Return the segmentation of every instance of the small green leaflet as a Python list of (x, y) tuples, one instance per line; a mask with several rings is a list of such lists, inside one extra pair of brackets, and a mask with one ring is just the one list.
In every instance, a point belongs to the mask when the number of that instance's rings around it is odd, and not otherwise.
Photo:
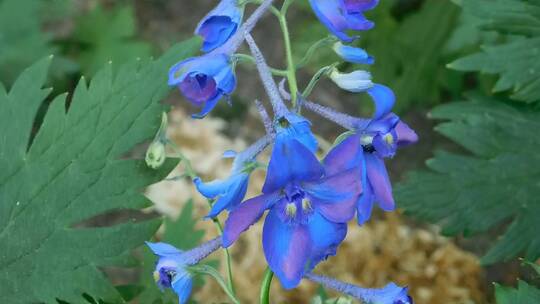
[(77, 87), (66, 112), (66, 95), (57, 96), (52, 102), (37, 133), (33, 131), (36, 113), (51, 90), (42, 88), (46, 78), (50, 59), (44, 59), (26, 70), (8, 92), (0, 85), (0, 193), (0, 293), (4, 302), (12, 304), (41, 302), (54, 303), (59, 299), (73, 303), (82, 303), (81, 294), (87, 293), (95, 298), (114, 303), (123, 302), (119, 294), (98, 268), (103, 266), (121, 264), (123, 256), (152, 236), (160, 224), (159, 220), (137, 222), (133, 221), (109, 227), (91, 228), (76, 228), (77, 224), (89, 218), (113, 210), (142, 208), (150, 204), (141, 192), (145, 187), (164, 178), (177, 163), (171, 159), (159, 170), (152, 170), (146, 167), (144, 160), (128, 160), (123, 156), (136, 145), (152, 138), (160, 125), (161, 114), (165, 108), (159, 102), (169, 91), (166, 79), (169, 66), (195, 53), (200, 43), (194, 39), (178, 45), (157, 61), (139, 61), (124, 65), (114, 74), (110, 64), (95, 75), (89, 86), (82, 79)]
[(510, 259), (524, 252), (527, 259), (534, 260), (540, 257), (540, 240), (538, 236), (540, 225), (538, 218), (540, 211), (540, 155), (537, 150), (540, 145), (540, 113), (516, 108), (500, 101), (485, 97), (474, 97), (468, 102), (457, 102), (438, 107), (432, 111), (433, 118), (450, 120), (438, 125), (436, 130), (470, 151), (473, 155), (464, 155), (442, 151), (436, 152), (435, 157), (426, 163), (430, 170), (410, 173), (405, 182), (397, 187), (396, 192), (399, 205), (413, 216), (426, 221), (442, 223), (444, 235), (454, 235), (461, 232), (466, 235), (483, 232), (510, 219), (511, 223), (503, 235), (482, 259), (483, 263), (487, 264)]
[(517, 0), (467, 0), (462, 3), (464, 12), (478, 18), (479, 22), (478, 28), (488, 31), (495, 31), (502, 34), (508, 34), (503, 43), (483, 46), (480, 52), (459, 59), (449, 64), (450, 68), (462, 71), (478, 71), (489, 74), (499, 74), (499, 79), (493, 88), (493, 92), (500, 92), (512, 89), (514, 91), (511, 98), (521, 101), (530, 102), (540, 101), (540, 1), (536, 0), (527, 1)]
[(85, 15), (78, 17), (75, 22), (75, 28), (72, 38), (75, 42), (81, 46), (81, 50), (78, 61), (81, 65), (82, 70), (84, 75), (92, 75), (105, 63), (111, 60), (117, 64), (121, 64), (137, 58), (146, 58), (152, 53), (151, 45), (146, 42), (135, 39), (136, 31), (136, 21), (132, 7), (128, 6), (118, 7), (111, 10), (104, 10), (99, 4), (94, 10)]
[[(193, 217), (193, 201), (189, 200), (185, 205), (178, 219), (175, 221), (168, 219), (165, 220), (165, 232), (161, 241), (168, 243), (182, 250), (187, 250), (197, 246), (200, 244), (205, 234), (203, 230), (197, 230), (195, 226), (197, 222)], [(155, 264), (158, 258), (144, 245), (143, 252), (143, 272), (142, 270), (140, 285), (144, 287), (144, 290), (138, 298), (139, 303), (176, 303), (178, 298), (170, 289), (163, 292), (160, 291), (155, 282), (152, 275), (155, 269)]]

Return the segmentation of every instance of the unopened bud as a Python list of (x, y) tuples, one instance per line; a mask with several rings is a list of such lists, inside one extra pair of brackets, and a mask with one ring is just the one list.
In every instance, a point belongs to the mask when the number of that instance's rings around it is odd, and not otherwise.
[(152, 143), (147, 150), (145, 160), (147, 165), (151, 168), (156, 169), (162, 166), (165, 161), (166, 157), (165, 146), (161, 141), (158, 140), (153, 142)]

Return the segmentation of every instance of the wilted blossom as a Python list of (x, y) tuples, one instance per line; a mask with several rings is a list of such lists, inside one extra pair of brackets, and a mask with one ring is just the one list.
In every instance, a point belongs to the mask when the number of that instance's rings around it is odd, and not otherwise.
[(333, 49), (335, 52), (337, 54), (344, 60), (351, 63), (364, 64), (374, 64), (374, 58), (367, 53), (364, 49), (343, 44), (339, 41), (334, 44)]
[(383, 288), (364, 288), (340, 281), (329, 277), (317, 275), (309, 273), (305, 276), (310, 280), (327, 287), (348, 295), (368, 304), (414, 304), (412, 299), (408, 294), (408, 287), (401, 287), (393, 283), (390, 283)]
[(186, 98), (195, 105), (202, 107), (201, 113), (192, 116), (195, 118), (201, 118), (207, 115), (216, 105), (219, 100), (224, 96), (230, 95), (234, 90), (236, 86), (236, 79), (231, 66), (230, 58), (223, 54), (208, 54), (203, 56), (191, 58), (178, 63), (170, 69), (168, 85), (177, 86)]
[(229, 40), (237, 31), (242, 20), (244, 10), (244, 6), (237, 6), (237, 0), (222, 0), (218, 5), (218, 6), (208, 13), (200, 22), (195, 31), (195, 34), (200, 35), (203, 39), (203, 44), (201, 50), (204, 52), (209, 52), (221, 46)]
[(324, 25), (336, 36), (343, 41), (350, 42), (355, 39), (347, 34), (348, 30), (363, 31), (371, 29), (374, 25), (374, 23), (366, 19), (363, 14), (364, 12), (372, 9), (378, 4), (378, 0), (311, 0), (309, 1), (314, 12), (323, 25)]
[[(262, 216), (269, 209), (263, 228), (263, 245), (266, 258), (271, 269), (277, 276), (285, 288), (292, 288), (298, 285), (303, 276), (322, 260), (331, 255), (335, 255), (337, 247), (345, 237), (347, 229), (346, 222), (354, 216), (355, 203), (361, 191), (360, 179), (355, 168), (330, 175), (326, 174), (327, 168), (320, 163), (314, 154), (285, 127), (276, 137), (265, 183), (261, 195), (245, 201), (229, 214), (223, 234), (223, 245), (229, 247), (239, 236)], [(342, 157), (331, 152), (326, 160)]]
[(193, 249), (186, 251), (182, 251), (167, 243), (154, 243), (148, 242), (146, 243), (151, 250), (158, 258), (154, 273), (154, 278), (157, 284), (160, 289), (170, 288), (179, 296), (179, 304), (187, 303), (191, 293), (193, 284), (192, 276), (188, 270), (188, 267), (196, 264), (222, 246), (222, 242), (221, 238), (216, 238), (205, 243)]

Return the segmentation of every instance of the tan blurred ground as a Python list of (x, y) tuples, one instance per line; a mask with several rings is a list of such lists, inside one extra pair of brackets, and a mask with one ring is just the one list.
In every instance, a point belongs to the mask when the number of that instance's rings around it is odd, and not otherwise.
[[(390, 281), (409, 286), (416, 304), (482, 303), (486, 301), (481, 290), (482, 272), (476, 257), (458, 248), (449, 240), (439, 236), (434, 229), (424, 229), (412, 227), (404, 223), (404, 218), (396, 212), (372, 219), (367, 225), (360, 227), (351, 222), (348, 236), (338, 251), (338, 255), (319, 265), (314, 272), (332, 276), (345, 281), (360, 284), (365, 287), (381, 287)], [(231, 140), (220, 133), (226, 124), (218, 119), (191, 120), (178, 108), (170, 114), (170, 122), (169, 137), (177, 143), (191, 160), (194, 167), (204, 178), (225, 177), (229, 174), (230, 161), (221, 159), (221, 153), (228, 149), (240, 150), (246, 146), (245, 142), (239, 139)], [(266, 266), (261, 244), (262, 220), (244, 234), (232, 248), (236, 289), (243, 303), (257, 303), (259, 284)], [(205, 201), (187, 181), (163, 182), (153, 186), (146, 193), (156, 204), (157, 210), (174, 218), (178, 215), (185, 201), (190, 198), (194, 198), (196, 215), (202, 218), (208, 210)], [(291, 291), (284, 291), (275, 279), (272, 288), (272, 303), (308, 303), (315, 293), (316, 285), (305, 281), (297, 288)], [(218, 303), (227, 301), (226, 297), (215, 283), (211, 282), (193, 296), (201, 303)], [(252, 175), (247, 197), (255, 196), (261, 187), (264, 179), (263, 172), (259, 171)], [(216, 237), (215, 227), (208, 221), (200, 221), (199, 226), (207, 231), (206, 238)], [(179, 175), (182, 171), (178, 168), (171, 176)], [(220, 258), (221, 254), (216, 252), (215, 257)]]

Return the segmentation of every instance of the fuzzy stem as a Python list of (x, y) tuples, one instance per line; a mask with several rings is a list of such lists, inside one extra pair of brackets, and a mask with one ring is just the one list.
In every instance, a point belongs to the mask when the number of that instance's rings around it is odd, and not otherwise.
[(280, 117), (284, 115), (288, 111), (279, 93), (279, 90), (273, 78), (270, 70), (263, 55), (250, 34), (247, 31), (245, 34), (245, 39), (248, 44), (251, 51), (256, 62), (257, 68), (259, 72), (261, 80), (272, 105), (275, 116)]
[(182, 260), (188, 265), (194, 265), (198, 263), (212, 253), (218, 249), (222, 247), (222, 237), (217, 237), (200, 245), (190, 250), (186, 251), (182, 253)]
[(336, 111), (332, 109), (306, 100), (302, 101), (302, 105), (306, 108), (318, 114), (323, 117), (340, 125), (347, 129), (352, 130), (356, 130), (365, 128), (369, 124), (370, 120), (354, 117), (347, 114), (341, 113)]

